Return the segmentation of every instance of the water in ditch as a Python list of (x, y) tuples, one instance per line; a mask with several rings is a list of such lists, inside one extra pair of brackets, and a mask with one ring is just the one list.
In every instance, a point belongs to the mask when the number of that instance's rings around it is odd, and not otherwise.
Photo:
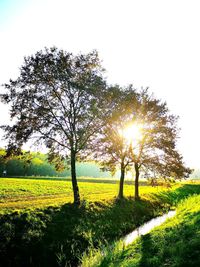
[(174, 216), (176, 212), (176, 211), (172, 210), (174, 211), (169, 211), (168, 213), (158, 217), (152, 219), (136, 229), (134, 231), (127, 235), (125, 237), (123, 240), (124, 241), (124, 245), (126, 246), (130, 244), (137, 238), (142, 235), (144, 235), (148, 233), (154, 228), (157, 226), (161, 225), (163, 223), (168, 219)]

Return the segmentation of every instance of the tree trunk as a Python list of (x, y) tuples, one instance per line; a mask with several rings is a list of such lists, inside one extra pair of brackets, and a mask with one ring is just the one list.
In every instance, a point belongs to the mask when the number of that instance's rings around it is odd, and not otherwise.
[(71, 151), (71, 172), (72, 184), (74, 196), (74, 204), (79, 205), (80, 203), (80, 198), (78, 185), (76, 175), (76, 153), (73, 151)]
[(119, 191), (118, 198), (121, 199), (123, 198), (123, 190), (124, 182), (125, 174), (125, 170), (124, 163), (121, 163), (121, 171), (120, 182)]
[(135, 200), (138, 200), (139, 198), (139, 176), (140, 172), (139, 174), (139, 168), (138, 163), (135, 163)]

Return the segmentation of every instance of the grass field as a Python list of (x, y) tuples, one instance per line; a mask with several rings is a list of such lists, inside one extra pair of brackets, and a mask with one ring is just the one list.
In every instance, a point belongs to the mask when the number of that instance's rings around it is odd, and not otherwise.
[[(71, 181), (67, 180), (45, 179), (40, 179), (4, 178), (0, 178), (0, 213), (3, 213), (7, 211), (13, 211), (14, 209), (35, 208), (39, 208), (51, 206), (56, 206), (71, 202), (73, 201), (73, 197)], [(79, 183), (81, 198), (88, 201), (100, 201), (109, 200), (117, 196), (118, 190), (118, 181), (109, 179), (97, 179), (99, 178), (91, 179), (79, 178)], [(145, 186), (141, 186), (140, 192), (143, 195), (148, 193), (157, 192), (161, 190), (167, 190), (160, 187), (154, 188)], [(129, 197), (133, 196), (134, 188), (132, 184), (125, 184), (125, 196)]]
[[(142, 236), (126, 248), (123, 246), (122, 242), (116, 242), (114, 246), (104, 250), (104, 257), (96, 252), (96, 262), (94, 257), (86, 258), (83, 264), (83, 267), (89, 266), (92, 267), (156, 267), (163, 267), (167, 266), (174, 267), (195, 267), (200, 266), (200, 195), (194, 195), (180, 203), (177, 208), (176, 216), (155, 229), (148, 234)], [(99, 259), (97, 261), (97, 254)]]
[(137, 201), (133, 199), (134, 186), (129, 184), (125, 184), (125, 192), (126, 198), (121, 201), (116, 200), (118, 189), (118, 183), (111, 183), (107, 180), (96, 179), (99, 181), (85, 180), (79, 180), (80, 191), (82, 200), (80, 208), (72, 204), (72, 196), (71, 181), (40, 179), (33, 179), (1, 178), (0, 183), (0, 262), (2, 266), (46, 266), (50, 267), (57, 266), (77, 266), (81, 261), (83, 254), (111, 243), (117, 240), (137, 227), (152, 218), (164, 213), (179, 203), (184, 199), (191, 195), (200, 194), (200, 185), (194, 184), (179, 184), (169, 188), (144, 186), (140, 186), (141, 200)]

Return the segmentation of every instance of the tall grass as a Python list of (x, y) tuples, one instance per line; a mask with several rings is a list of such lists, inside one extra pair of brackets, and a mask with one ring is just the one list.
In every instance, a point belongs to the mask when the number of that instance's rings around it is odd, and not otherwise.
[(87, 255), (85, 254), (82, 260), (82, 267), (105, 267), (109, 266), (116, 267), (118, 266), (123, 267), (127, 266), (136, 267), (164, 267), (168, 266), (173, 267), (195, 267), (200, 266), (200, 195), (193, 195), (182, 201), (178, 204), (176, 216), (146, 235), (140, 237), (131, 245), (125, 247), (122, 242), (116, 242), (109, 246), (104, 247), (104, 249), (92, 250)]
[[(82, 201), (81, 207), (76, 207), (69, 203), (48, 207), (44, 205), (39, 209), (34, 207), (32, 210), (21, 208), (20, 210), (13, 212), (6, 210), (0, 217), (0, 263), (4, 266), (77, 266), (81, 259), (84, 252), (90, 253), (92, 250), (112, 243), (131, 231), (135, 228), (148, 220), (165, 212), (182, 199), (194, 193), (200, 193), (200, 185), (185, 185), (181, 187), (175, 187), (172, 189), (154, 189), (154, 194), (150, 187), (144, 187), (141, 201), (135, 201), (131, 196), (119, 202), (113, 196), (113, 190), (117, 189), (117, 185), (102, 184), (96, 188), (96, 184), (88, 183), (82, 183), (82, 190), (88, 192), (88, 200)], [(53, 190), (53, 186), (59, 186), (59, 182), (51, 181), (36, 181), (41, 183), (40, 193), (35, 196), (36, 199), (46, 192)], [(14, 185), (12, 192), (12, 185), (8, 186), (8, 195), (17, 192), (19, 188), (24, 188), (22, 183)], [(28, 185), (24, 182), (26, 190), (22, 194), (31, 194), (36, 191), (32, 183)], [(33, 204), (32, 200), (28, 200), (29, 208)], [(52, 193), (51, 200), (53, 204), (54, 197)], [(46, 183), (51, 184), (50, 189)], [(63, 184), (59, 190), (63, 190)], [(133, 190), (132, 185), (129, 190)]]

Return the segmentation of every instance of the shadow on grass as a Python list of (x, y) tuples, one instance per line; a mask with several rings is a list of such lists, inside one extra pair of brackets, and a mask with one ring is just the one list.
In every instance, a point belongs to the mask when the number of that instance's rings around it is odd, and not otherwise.
[(195, 267), (200, 266), (200, 212), (195, 212), (187, 216), (184, 221), (180, 223), (174, 227), (161, 230), (160, 234), (158, 230), (152, 233), (141, 237), (140, 245), (142, 257), (137, 266), (146, 267), (162, 267), (166, 266), (183, 267)]
[(189, 195), (200, 194), (200, 184), (186, 184), (182, 186), (177, 188), (174, 190), (169, 189), (168, 191), (165, 191), (157, 193), (150, 194), (153, 201), (154, 200), (160, 202), (169, 204), (171, 206), (175, 205), (189, 196)]
[[(114, 247), (110, 252), (109, 249), (105, 258), (101, 258), (98, 267), (114, 266), (149, 267), (164, 267), (168, 266), (173, 267), (195, 267), (200, 266), (200, 212), (198, 206), (199, 196), (196, 201), (190, 202), (190, 198), (186, 203), (184, 202), (182, 207), (173, 223), (173, 219), (165, 227), (164, 225), (159, 227), (155, 230), (141, 237), (135, 242), (127, 248), (121, 248), (118, 250)], [(180, 188), (175, 191), (174, 197), (183, 196), (179, 200), (186, 198), (187, 192), (193, 195), (200, 193), (200, 187), (195, 189), (195, 185), (185, 185), (182, 189)], [(192, 212), (192, 211), (196, 202), (198, 211)], [(169, 201), (172, 195), (171, 194), (167, 200)]]
[(128, 233), (145, 222), (165, 211), (173, 201), (177, 202), (191, 194), (200, 193), (200, 186), (192, 185), (186, 185), (181, 188), (158, 195), (156, 203), (151, 201), (144, 200), (136, 201), (132, 199), (115, 200), (108, 202), (91, 202), (83, 201), (79, 208), (71, 204), (65, 204), (59, 208), (51, 207), (43, 210), (20, 212), (0, 216), (0, 261), (2, 266), (49, 266), (77, 266), (82, 256), (83, 252), (91, 248), (100, 247), (116, 240)]
[[(78, 263), (84, 251), (88, 248), (101, 246), (118, 239), (144, 222), (155, 216), (155, 211), (150, 202), (141, 200), (136, 202), (132, 199), (126, 199), (119, 201), (107, 202), (96, 202), (90, 203), (85, 200), (79, 208), (71, 204), (65, 204), (59, 208), (51, 207), (47, 209), (33, 212), (18, 212), (7, 215), (0, 216), (0, 260), (3, 266), (77, 266)], [(160, 212), (159, 206), (156, 212)]]
[[(47, 226), (43, 240), (44, 244), (48, 244), (48, 251), (45, 252), (45, 255), (53, 255), (50, 263), (54, 263), (50, 266), (57, 266), (55, 265), (63, 266), (67, 265), (76, 266), (87, 248), (94, 248), (100, 247), (118, 239), (146, 221), (155, 216), (155, 211), (149, 201), (138, 201), (136, 202), (132, 199), (124, 199), (122, 200), (116, 200), (112, 202), (106, 203), (101, 202), (91, 203), (85, 201), (79, 208), (69, 205), (65, 205), (57, 212), (53, 214), (51, 222)], [(157, 207), (157, 213), (159, 213), (161, 208)], [(49, 257), (48, 257), (43, 264), (48, 261)]]

